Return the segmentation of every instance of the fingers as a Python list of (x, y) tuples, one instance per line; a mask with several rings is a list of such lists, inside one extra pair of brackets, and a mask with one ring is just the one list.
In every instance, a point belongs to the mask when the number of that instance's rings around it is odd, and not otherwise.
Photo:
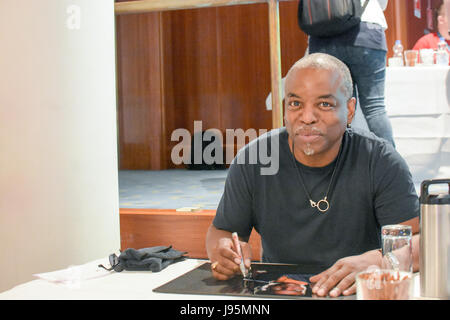
[(310, 282), (316, 282), (312, 289), (313, 293), (319, 296), (325, 296), (328, 294), (332, 297), (336, 297), (342, 294), (345, 295), (349, 295), (354, 294), (356, 290), (355, 281), (355, 272), (354, 272), (344, 264), (337, 263), (329, 269), (317, 275), (310, 278)]
[(347, 289), (343, 291), (343, 295), (349, 295), (356, 294), (356, 282), (352, 282), (354, 283)]
[(312, 290), (313, 293), (318, 294), (318, 292), (323, 286), (323, 290), (324, 290), (328, 291), (326, 286), (325, 285), (325, 284), (329, 277), (340, 269), (340, 266), (336, 263), (331, 267), (323, 272), (311, 277), (310, 276), (310, 281), (315, 284)]
[[(221, 238), (219, 242), (214, 254), (211, 258), (211, 270), (214, 277), (219, 280), (226, 280), (232, 278), (236, 274), (241, 272), (239, 266), (241, 262), (241, 257), (237, 253), (231, 239), (227, 238)], [(244, 258), (244, 262), (247, 268), (251, 267), (250, 266), (251, 256), (251, 249), (249, 245), (245, 242), (241, 242), (242, 254)]]
[(350, 295), (355, 293), (356, 291), (355, 279), (355, 275), (354, 273), (350, 273), (341, 280), (328, 294), (332, 297), (336, 297), (342, 294), (345, 295)]
[(335, 271), (332, 268), (322, 273), (319, 280), (314, 286), (312, 290), (312, 292), (318, 295), (319, 296), (326, 296), (331, 289), (335, 287), (338, 282), (345, 276), (343, 270), (339, 269)]
[(250, 244), (249, 244), (245, 242), (241, 242), (242, 254), (243, 254), (244, 264), (247, 269), (249, 269), (251, 265), (252, 255), (252, 250)]
[(219, 256), (220, 264), (229, 269), (233, 269), (240, 264), (241, 258), (236, 251), (233, 242), (230, 240), (232, 239), (222, 238), (219, 242), (218, 250), (217, 251)]
[(227, 280), (231, 278), (239, 271), (239, 267), (235, 267), (231, 269), (219, 263), (219, 261), (217, 261), (211, 264), (211, 270), (214, 278), (218, 279), (219, 280)]

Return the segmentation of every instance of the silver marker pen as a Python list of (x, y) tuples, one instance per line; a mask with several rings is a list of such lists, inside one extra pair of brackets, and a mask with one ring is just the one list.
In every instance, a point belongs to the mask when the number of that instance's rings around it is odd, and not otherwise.
[(238, 254), (241, 258), (241, 262), (239, 266), (242, 274), (245, 278), (247, 274), (247, 271), (245, 267), (242, 253), (241, 246), (239, 241), (238, 234), (235, 232), (233, 232), (232, 235), (232, 239), (236, 248)]

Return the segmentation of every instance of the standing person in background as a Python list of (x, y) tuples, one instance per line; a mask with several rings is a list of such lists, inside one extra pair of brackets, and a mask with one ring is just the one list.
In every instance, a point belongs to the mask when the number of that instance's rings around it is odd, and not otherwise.
[[(360, 105), (370, 131), (389, 142), (395, 147), (392, 128), (391, 124), (386, 112), (385, 103), (385, 80), (387, 47), (385, 33), (387, 26), (386, 20), (383, 11), (387, 8), (388, 0), (369, 0), (365, 9), (361, 17), (361, 22), (356, 26), (343, 33), (330, 37), (325, 37), (309, 36), (309, 53), (326, 53), (335, 56), (346, 64), (350, 70), (354, 82), (356, 86)], [(365, 0), (361, 0), (361, 5), (364, 5)]]
[(413, 50), (428, 49), (432, 49), (436, 50), (440, 41), (443, 40), (447, 43), (447, 52), (450, 52), (450, 37), (448, 19), (444, 5), (444, 1), (441, 1), (438, 6), (434, 10), (434, 27), (436, 28), (436, 32), (430, 33), (421, 37), (414, 45)]

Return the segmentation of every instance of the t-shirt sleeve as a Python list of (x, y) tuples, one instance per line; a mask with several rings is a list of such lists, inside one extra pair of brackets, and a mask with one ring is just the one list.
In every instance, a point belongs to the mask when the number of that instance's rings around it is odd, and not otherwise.
[(390, 144), (383, 144), (383, 146), (378, 154), (374, 158), (373, 184), (372, 187), (374, 191), (374, 205), (377, 218), (381, 226), (389, 224), (397, 224), (419, 216), (419, 201), (408, 165), (398, 152)]
[(216, 228), (233, 232), (237, 232), (239, 236), (246, 237), (250, 236), (253, 227), (252, 214), (252, 197), (250, 173), (253, 165), (245, 164), (237, 164), (236, 159), (231, 163), (226, 180), (223, 194), (219, 203), (213, 223)]

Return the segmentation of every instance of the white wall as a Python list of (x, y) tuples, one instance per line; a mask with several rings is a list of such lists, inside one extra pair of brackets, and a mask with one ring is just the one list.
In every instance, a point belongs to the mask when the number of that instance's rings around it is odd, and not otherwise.
[(0, 292), (20, 283), (33, 279), (32, 274), (60, 269), (105, 257), (120, 248), (118, 200), (117, 133), (116, 120), (114, 0), (0, 0)]

